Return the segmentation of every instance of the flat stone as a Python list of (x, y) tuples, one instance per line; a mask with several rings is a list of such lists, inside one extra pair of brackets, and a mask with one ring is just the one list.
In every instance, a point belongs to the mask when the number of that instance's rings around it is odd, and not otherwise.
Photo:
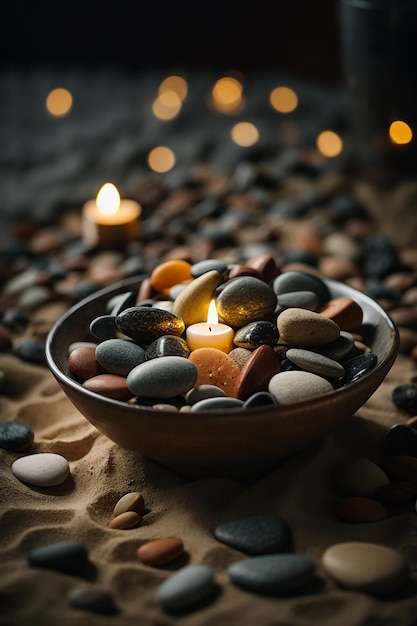
[(136, 553), (141, 562), (147, 565), (157, 566), (164, 565), (173, 561), (184, 553), (184, 547), (183, 542), (180, 538), (171, 537), (165, 538), (157, 539), (143, 543), (137, 550)]
[(277, 516), (265, 515), (253, 515), (255, 516), (245, 517), (221, 524), (215, 528), (214, 533), (215, 538), (235, 549), (251, 555), (258, 555), (278, 552), (282, 550), (289, 537), (289, 530), (286, 524)]
[(345, 588), (380, 594), (390, 593), (403, 587), (409, 579), (409, 568), (403, 556), (397, 551), (389, 547), (375, 543), (361, 542), (346, 542), (332, 545), (322, 554), (322, 564), (328, 575)]
[(319, 300), (319, 296), (312, 291), (307, 291), (297, 291), (279, 294), (277, 300), (277, 306), (279, 312), (288, 308), (301, 308), (317, 312)]
[(316, 568), (314, 560), (307, 556), (294, 553), (288, 554), (271, 554), (253, 557), (233, 563), (227, 570), (233, 583), (247, 590), (268, 595), (278, 595), (297, 591), (313, 580)]
[(69, 602), (72, 607), (90, 611), (94, 613), (112, 615), (119, 612), (112, 595), (107, 589), (87, 586), (72, 588), (68, 593), (68, 598)]
[(197, 380), (197, 366), (189, 360), (182, 357), (172, 356), (165, 356), (142, 363), (134, 368), (127, 377), (127, 386), (133, 394), (138, 396), (145, 395), (149, 397), (162, 398), (168, 398), (185, 393), (194, 386)]
[(87, 551), (84, 545), (75, 541), (63, 541), (52, 543), (33, 549), (26, 555), (31, 566), (49, 569), (66, 574), (75, 575), (81, 575), (85, 574), (89, 564), (88, 555)]
[(34, 433), (32, 429), (29, 425), (19, 422), (13, 422), (9, 421), (0, 423), (0, 448), (2, 448), (10, 451), (19, 452), (25, 450), (33, 443), (34, 437)]
[(347, 357), (354, 347), (354, 338), (349, 332), (345, 331), (341, 331), (339, 337), (335, 341), (319, 346), (315, 346), (311, 349), (321, 354), (337, 361), (341, 361)]
[(239, 328), (253, 321), (262, 320), (271, 320), (277, 303), (277, 298), (272, 288), (260, 279), (250, 276), (243, 276), (228, 281), (218, 294), (216, 300), (216, 304), (219, 317), (219, 321), (224, 323), (233, 327)]
[(336, 361), (326, 356), (313, 351), (300, 348), (289, 348), (286, 353), (286, 358), (302, 369), (319, 375), (324, 377), (333, 378), (341, 378), (345, 372), (344, 367)]
[(145, 349), (134, 342), (129, 340), (115, 338), (103, 341), (95, 348), (95, 359), (107, 372), (123, 376), (127, 376), (130, 371), (137, 365), (145, 361)]
[(168, 335), (181, 336), (185, 329), (184, 321), (179, 317), (171, 312), (158, 308), (143, 306), (127, 308), (117, 316), (115, 322), (118, 329), (125, 335), (141, 344), (148, 345), (157, 338), (163, 335)]
[(183, 568), (176, 573), (167, 578), (158, 588), (156, 594), (158, 601), (165, 610), (170, 611), (175, 611), (187, 609), (207, 599), (214, 590), (214, 573), (212, 569), (205, 565), (191, 565)]
[(331, 320), (326, 318), (315, 312), (297, 308), (289, 308), (280, 313), (277, 319), (277, 324), (280, 341), (294, 347), (303, 347), (318, 346), (335, 341), (340, 335), (340, 330), (338, 325)]
[(371, 496), (377, 490), (389, 484), (389, 479), (385, 472), (374, 462), (366, 458), (352, 457), (334, 465), (331, 474), (333, 480), (338, 490), (345, 495), (350, 496)]
[(278, 403), (286, 405), (291, 404), (330, 392), (334, 390), (330, 382), (316, 374), (302, 371), (283, 371), (273, 376), (270, 380), (268, 386), (268, 390), (274, 397)]
[(20, 480), (34, 486), (48, 487), (60, 485), (66, 480), (70, 472), (68, 461), (61, 455), (53, 453), (37, 453), (21, 457), (12, 463), (12, 473)]

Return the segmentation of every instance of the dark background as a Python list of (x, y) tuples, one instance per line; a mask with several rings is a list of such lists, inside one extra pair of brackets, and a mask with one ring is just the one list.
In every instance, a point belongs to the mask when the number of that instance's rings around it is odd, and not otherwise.
[(338, 0), (322, 0), (315, 2), (308, 0), (257, 0), (250, 2), (221, 1), (201, 2), (120, 0), (114, 2), (91, 0), (3, 0), (0, 9), (0, 67), (18, 66), (27, 67), (40, 64), (98, 66), (111, 64), (134, 70), (161, 67), (209, 67), (221, 70), (234, 69), (245, 71), (284, 71), (312, 80), (330, 83), (338, 81), (341, 77), (338, 12)]

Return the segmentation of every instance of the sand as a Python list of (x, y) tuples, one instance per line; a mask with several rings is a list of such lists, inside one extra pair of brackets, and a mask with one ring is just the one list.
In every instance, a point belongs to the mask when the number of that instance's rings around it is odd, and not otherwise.
[[(335, 518), (333, 506), (337, 496), (330, 479), (331, 468), (337, 460), (352, 455), (378, 459), (382, 435), (390, 425), (407, 420), (393, 405), (390, 396), (393, 387), (403, 381), (413, 368), (408, 358), (400, 356), (382, 385), (364, 407), (341, 428), (316, 447), (297, 454), (252, 483), (220, 478), (189, 479), (118, 446), (96, 431), (72, 405), (46, 368), (22, 362), (8, 353), (0, 357), (0, 369), (7, 372), (7, 390), (1, 401), (2, 420), (13, 419), (30, 424), (35, 434), (34, 444), (26, 452), (54, 452), (64, 455), (70, 463), (71, 476), (62, 486), (47, 488), (30, 487), (15, 478), (11, 471), (12, 462), (23, 454), (0, 450), (1, 499), (0, 580), (1, 624), (62, 625), (92, 624), (145, 625), (181, 624), (209, 625), (238, 624), (242, 625), (337, 624), (343, 626), (370, 624), (414, 625), (417, 605), (415, 577), (406, 588), (389, 597), (380, 598), (340, 588), (326, 575), (321, 565), (321, 554), (333, 543), (352, 540), (377, 542), (398, 549), (407, 560), (413, 573), (416, 561), (415, 514), (412, 506), (406, 507), (379, 523), (347, 524)], [(245, 556), (216, 540), (212, 532), (218, 523), (243, 516), (266, 513), (279, 515), (290, 527), (294, 551), (311, 556), (318, 566), (315, 584), (288, 597), (268, 597), (239, 589), (228, 579), (227, 566)], [(167, 613), (157, 604), (156, 591), (162, 581), (186, 564), (206, 564), (214, 569), (216, 580), (216, 593), (209, 601), (179, 616)], [(44, 544), (70, 539), (84, 543), (92, 566), (84, 578), (29, 566), (27, 551)], [(175, 535), (183, 540), (186, 552), (185, 557), (169, 566), (152, 567), (141, 564), (136, 555), (136, 548), (147, 540)], [(107, 528), (116, 500), (129, 491), (140, 491), (145, 498), (146, 511), (141, 526), (128, 530), (115, 530)], [(72, 607), (67, 596), (72, 589), (85, 585), (109, 590), (120, 612), (113, 616), (105, 616)]]

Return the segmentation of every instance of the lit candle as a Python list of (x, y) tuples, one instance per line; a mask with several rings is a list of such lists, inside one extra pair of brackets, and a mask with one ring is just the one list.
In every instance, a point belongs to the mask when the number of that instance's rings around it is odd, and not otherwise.
[(186, 331), (186, 341), (191, 351), (205, 347), (216, 348), (228, 354), (233, 348), (233, 343), (234, 333), (233, 329), (229, 326), (218, 322), (218, 317), (214, 299), (212, 300), (209, 307), (208, 313), (207, 322), (202, 322), (190, 325)]
[(121, 248), (131, 241), (138, 238), (139, 230), (139, 219), (141, 212), (141, 207), (139, 203), (133, 200), (121, 199), (117, 188), (111, 183), (105, 183), (99, 191), (95, 200), (87, 201), (83, 208), (83, 238), (85, 243), (90, 246), (102, 248)]

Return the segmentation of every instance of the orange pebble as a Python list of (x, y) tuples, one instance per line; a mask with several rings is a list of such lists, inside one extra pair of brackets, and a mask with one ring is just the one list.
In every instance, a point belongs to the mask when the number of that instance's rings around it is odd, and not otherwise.
[(340, 329), (346, 331), (357, 329), (361, 326), (363, 318), (363, 311), (359, 304), (351, 298), (347, 296), (342, 296), (328, 301), (319, 312), (323, 316), (336, 322)]
[(226, 353), (216, 348), (200, 348), (191, 352), (188, 358), (196, 365), (198, 373), (195, 386), (207, 384), (215, 385), (220, 388), (230, 397), (235, 397), (235, 389), (236, 381), (240, 374), (240, 369), (233, 359)]
[(137, 555), (143, 564), (158, 566), (169, 563), (183, 554), (184, 550), (183, 541), (179, 538), (163, 538), (149, 541), (141, 545), (137, 550)]
[(150, 285), (159, 292), (167, 292), (172, 286), (192, 279), (193, 277), (191, 273), (191, 264), (184, 260), (177, 259), (164, 262), (157, 266), (150, 274)]

